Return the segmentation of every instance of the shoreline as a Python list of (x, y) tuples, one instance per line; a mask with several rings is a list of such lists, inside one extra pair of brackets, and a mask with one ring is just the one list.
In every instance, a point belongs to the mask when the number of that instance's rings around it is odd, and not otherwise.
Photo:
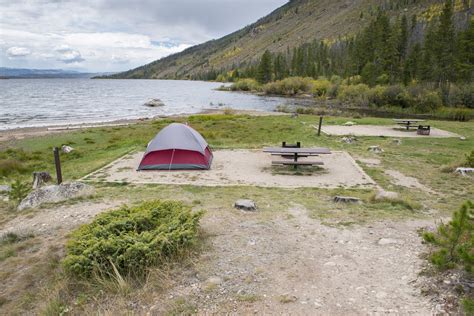
[(92, 123), (90, 122), (56, 125), (33, 126), (29, 127), (20, 127), (2, 130), (0, 130), (0, 143), (22, 139), (30, 137), (62, 133), (92, 128), (115, 127), (133, 125), (152, 121), (161, 119), (172, 118), (178, 118), (187, 117), (191, 115), (222, 114), (229, 110), (234, 114), (245, 114), (255, 116), (280, 115), (289, 115), (286, 113), (265, 111), (253, 110), (223, 109), (214, 109), (208, 108), (196, 113), (186, 113), (167, 115), (160, 115), (148, 118), (128, 119), (123, 119), (107, 121), (97, 122)]

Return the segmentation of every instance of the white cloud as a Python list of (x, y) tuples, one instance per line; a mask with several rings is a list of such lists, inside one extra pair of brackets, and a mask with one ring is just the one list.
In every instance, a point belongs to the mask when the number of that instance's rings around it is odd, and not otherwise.
[(8, 48), (6, 52), (8, 56), (8, 57), (13, 58), (19, 57), (23, 57), (31, 54), (31, 52), (28, 48), (24, 47), (18, 47), (14, 46), (9, 48)]
[(145, 0), (130, 1), (126, 0), (85, 0), (81, 1), (61, 0), (0, 0), (0, 65), (8, 67), (50, 68), (59, 68), (63, 67), (89, 71), (121, 71), (136, 67), (173, 53), (179, 52), (188, 47), (226, 34), (256, 20), (273, 9), (286, 2), (287, 0)]

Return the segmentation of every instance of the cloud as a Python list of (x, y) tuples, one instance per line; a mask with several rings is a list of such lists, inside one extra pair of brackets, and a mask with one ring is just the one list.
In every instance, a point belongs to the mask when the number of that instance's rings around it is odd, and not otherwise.
[(23, 47), (19, 47), (13, 46), (8, 49), (6, 53), (7, 53), (8, 57), (12, 58), (21, 57), (27, 56), (31, 54), (31, 51), (27, 48)]
[(122, 71), (142, 65), (197, 44), (226, 34), (255, 21), (288, 0), (165, 0), (85, 0), (81, 1), (61, 0), (0, 0), (0, 65), (9, 67), (56, 68), (67, 67), (79, 70), (96, 71)]
[(58, 59), (64, 63), (68, 64), (75, 63), (80, 63), (86, 60), (84, 58), (83, 59), (80, 52), (76, 50), (68, 49), (63, 49), (62, 51), (61, 49), (60, 55)]

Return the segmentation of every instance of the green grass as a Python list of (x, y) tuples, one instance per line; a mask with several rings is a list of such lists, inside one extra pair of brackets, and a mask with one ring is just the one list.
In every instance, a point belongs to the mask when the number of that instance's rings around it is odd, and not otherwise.
[[(283, 140), (291, 143), (299, 141), (305, 146), (326, 146), (334, 150), (344, 150), (356, 157), (381, 159), (380, 168), (372, 168), (361, 165), (383, 188), (400, 191), (409, 199), (418, 201), (426, 207), (438, 208), (442, 210), (456, 207), (460, 200), (474, 196), (470, 177), (463, 177), (441, 171), (447, 166), (463, 164), (465, 157), (474, 147), (474, 122), (428, 121), (432, 126), (466, 136), (464, 141), (457, 138), (403, 138), (401, 145), (393, 144), (392, 138), (376, 137), (359, 137), (355, 144), (346, 144), (340, 141), (341, 137), (334, 137), (323, 135), (317, 138), (315, 127), (319, 120), (319, 116), (301, 115), (297, 118), (286, 116), (257, 116), (220, 114), (218, 115), (197, 115), (173, 119), (163, 119), (125, 127), (99, 128), (44, 136), (0, 144), (0, 159), (17, 161), (24, 167), (0, 179), (0, 183), (9, 183), (18, 178), (24, 181), (30, 181), (32, 171), (48, 171), (54, 176), (54, 166), (52, 160), (52, 147), (70, 143), (76, 150), (70, 154), (61, 154), (64, 180), (78, 179), (131, 151), (141, 151), (160, 129), (172, 122), (188, 123), (205, 137), (213, 149), (236, 148), (247, 148), (258, 149), (264, 146), (279, 145)], [(408, 176), (415, 177), (423, 184), (438, 192), (442, 195), (434, 200), (432, 196), (419, 191), (393, 185), (387, 175), (383, 173), (383, 169), (395, 169)], [(323, 125), (341, 124), (350, 120), (358, 124), (379, 125), (393, 124), (393, 120), (384, 118), (324, 117)], [(380, 145), (385, 152), (379, 155), (368, 152), (367, 148), (372, 145)], [(120, 191), (126, 191), (127, 186), (123, 185)]]

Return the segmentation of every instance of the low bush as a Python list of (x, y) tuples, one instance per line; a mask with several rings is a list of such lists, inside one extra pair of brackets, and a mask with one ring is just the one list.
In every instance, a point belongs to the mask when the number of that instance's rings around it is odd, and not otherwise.
[(290, 77), (282, 80), (277, 81), (266, 84), (263, 86), (263, 90), (266, 94), (283, 95), (295, 95), (299, 93), (312, 93), (313, 81), (310, 77)]
[(241, 79), (231, 85), (230, 88), (231, 91), (259, 91), (261, 87), (259, 83), (254, 79)]
[(474, 109), (474, 83), (458, 86), (453, 86), (451, 89), (448, 100), (450, 106), (466, 107), (469, 108)]
[(466, 155), (466, 167), (469, 167), (474, 168), (474, 149), (470, 154)]
[(369, 93), (370, 87), (365, 84), (358, 84), (356, 85), (343, 85), (339, 86), (337, 97), (341, 100), (345, 102), (350, 102), (356, 106), (365, 107), (369, 105)]
[(106, 276), (114, 276), (117, 272), (121, 275), (143, 276), (148, 267), (156, 266), (179, 253), (188, 246), (192, 245), (197, 239), (198, 223), (203, 214), (202, 212), (192, 212), (190, 208), (179, 202), (171, 201), (150, 201), (134, 207), (123, 206), (119, 209), (98, 215), (92, 223), (84, 225), (74, 231), (66, 245), (67, 254), (63, 262), (66, 271), (76, 276), (89, 277), (94, 274)]
[(322, 97), (326, 96), (330, 89), (332, 85), (330, 81), (324, 78), (321, 78), (317, 80), (313, 80), (311, 92), (316, 96)]
[(431, 254), (430, 259), (434, 265), (441, 269), (446, 269), (458, 267), (462, 267), (468, 272), (472, 274), (474, 271), (474, 205), (470, 200), (463, 204), (459, 210), (454, 212), (452, 219), (448, 224), (441, 223), (435, 233), (427, 232), (423, 234), (424, 240), (436, 247), (435, 251)]
[(24, 183), (17, 179), (11, 186), (11, 189), (8, 194), (10, 200), (16, 203), (16, 205), (20, 204), (20, 203), (28, 194), (30, 190), (29, 185), (25, 183)]

